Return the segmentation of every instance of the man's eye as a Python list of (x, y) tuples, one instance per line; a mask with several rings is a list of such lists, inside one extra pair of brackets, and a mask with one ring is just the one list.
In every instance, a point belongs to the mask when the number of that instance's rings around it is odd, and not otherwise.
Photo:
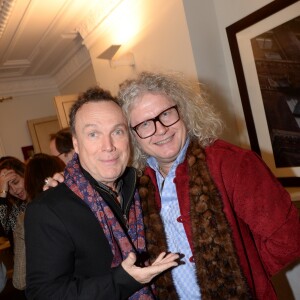
[(172, 113), (172, 111), (170, 110), (168, 110), (162, 113), (164, 114), (160, 115), (164, 118), (165, 118), (169, 117)]
[(96, 132), (91, 132), (87, 135), (90, 137), (95, 137), (96, 136)]
[(120, 135), (124, 134), (124, 130), (120, 129), (117, 129), (115, 132), (116, 135)]
[(146, 121), (142, 123), (142, 125), (141, 123), (139, 127), (142, 129), (142, 128), (146, 128), (149, 127), (150, 123), (149, 121)]

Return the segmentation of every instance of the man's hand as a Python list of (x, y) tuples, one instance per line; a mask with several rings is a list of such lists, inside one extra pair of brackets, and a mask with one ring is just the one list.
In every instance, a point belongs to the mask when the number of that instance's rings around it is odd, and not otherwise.
[(52, 187), (54, 187), (58, 185), (58, 183), (62, 183), (64, 181), (64, 177), (62, 172), (60, 173), (56, 173), (52, 176), (54, 177), (48, 177), (45, 179), (45, 183), (43, 187), (43, 191), (44, 191)]
[(136, 255), (131, 252), (125, 260), (121, 264), (124, 270), (136, 280), (142, 284), (149, 283), (153, 278), (161, 273), (166, 270), (172, 267), (178, 266), (178, 262), (175, 260), (179, 259), (179, 254), (170, 253), (166, 255), (166, 253), (162, 252), (153, 263), (151, 266), (141, 268), (135, 265), (136, 259)]

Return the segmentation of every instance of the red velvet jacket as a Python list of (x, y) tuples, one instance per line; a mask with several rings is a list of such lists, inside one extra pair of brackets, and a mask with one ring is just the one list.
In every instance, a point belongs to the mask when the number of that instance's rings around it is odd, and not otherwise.
[(295, 206), (291, 203), (290, 196), (256, 154), (239, 148), (222, 141), (217, 141), (211, 146), (206, 148), (207, 162), (213, 178), (222, 196), (224, 207), (224, 211), (231, 226), (234, 240), (242, 268), (250, 286), (256, 293), (258, 299), (275, 299), (269, 278), (295, 259), (300, 257), (300, 227), (298, 211)]
[[(232, 236), (241, 268), (256, 299), (267, 300), (277, 299), (271, 283), (270, 277), (295, 259), (300, 257), (300, 227), (298, 211), (292, 203), (289, 195), (262, 161), (254, 152), (237, 147), (219, 139), (212, 145), (205, 149), (207, 163), (211, 175), (221, 195), (225, 214), (232, 230)], [(191, 221), (185, 216), (189, 216), (190, 203), (187, 188), (189, 181), (187, 174), (187, 160), (177, 167), (175, 181), (183, 224), (192, 249), (193, 240), (191, 226)], [(151, 169), (147, 168), (146, 172), (153, 180), (155, 177)], [(155, 192), (158, 206), (161, 207), (158, 191)]]

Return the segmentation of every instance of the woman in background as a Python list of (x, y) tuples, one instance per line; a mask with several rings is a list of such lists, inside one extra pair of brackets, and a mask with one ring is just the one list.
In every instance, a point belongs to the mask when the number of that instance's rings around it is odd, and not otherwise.
[(20, 212), (24, 211), (26, 207), (26, 203), (27, 195), (26, 191), (24, 187), (24, 182), (25, 164), (17, 158), (13, 157), (3, 157), (0, 161), (0, 222), (3, 235), (7, 237), (10, 241), (11, 245), (11, 249), (13, 249), (13, 232), (15, 229), (16, 224), (16, 220)]
[[(33, 156), (28, 162), (26, 167), (24, 179), (24, 184), (27, 194), (28, 201), (32, 201), (39, 194), (43, 191), (43, 187), (45, 179), (54, 175), (55, 173), (63, 171), (65, 167), (65, 163), (58, 157), (50, 155), (43, 153), (38, 153)], [(15, 246), (14, 256), (14, 260), (13, 283), (14, 287), (20, 290), (24, 290), (26, 286), (26, 279), (25, 253), (24, 232), (24, 220), (25, 212), (21, 212), (18, 217), (16, 227), (13, 234)]]

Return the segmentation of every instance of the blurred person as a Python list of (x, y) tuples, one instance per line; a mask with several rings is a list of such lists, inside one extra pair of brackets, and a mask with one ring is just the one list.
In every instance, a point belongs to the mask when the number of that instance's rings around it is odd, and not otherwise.
[[(65, 163), (58, 157), (50, 155), (43, 153), (38, 153), (28, 160), (25, 171), (24, 178), (24, 186), (27, 193), (27, 201), (32, 201), (43, 191), (43, 187), (45, 179), (52, 176), (56, 173), (63, 171), (65, 167)], [(18, 215), (15, 229), (13, 233), (14, 243), (14, 260), (13, 275), (12, 282), (14, 287), (20, 290), (24, 290), (26, 286), (26, 272), (25, 253), (24, 230), (24, 220), (25, 212), (22, 212)]]
[(17, 158), (13, 157), (5, 157), (1, 158), (0, 167), (0, 221), (4, 234), (9, 240), (11, 245), (12, 251), (14, 246), (13, 241), (13, 232), (15, 229), (16, 224), (16, 220), (18, 216), (21, 212), (25, 210), (27, 204), (26, 200), (27, 198), (27, 194), (24, 186), (24, 182), (25, 164)]
[(69, 127), (60, 130), (54, 134), (50, 134), (50, 143), (49, 145), (51, 154), (55, 156), (57, 156), (62, 159), (65, 163), (66, 164), (71, 160), (74, 153), (74, 149), (72, 139), (72, 135)]
[(164, 74), (144, 72), (135, 79), (126, 81), (121, 85), (119, 95), (123, 110), (127, 116), (134, 148), (133, 165), (143, 173), (139, 182), (139, 193), (141, 198), (147, 246), (151, 259), (164, 250), (183, 254), (185, 263), (172, 270), (172, 277), (168, 271), (154, 280), (160, 299), (255, 299), (277, 299), (270, 279), (273, 275), (300, 256), (300, 229), (298, 211), (291, 201), (289, 193), (285, 190), (258, 155), (251, 151), (243, 149), (219, 139), (222, 128), (222, 122), (209, 103), (198, 82), (187, 81), (182, 74)]
[(4, 160), (8, 159), (15, 158), (12, 156), (2, 156), (0, 159), (0, 165)]
[(49, 177), (52, 177), (55, 173), (59, 172), (63, 172), (66, 165), (64, 161), (60, 158), (53, 155), (49, 155), (45, 153), (38, 153), (33, 156), (28, 162), (26, 166), (24, 180), (24, 186), (26, 190), (27, 194), (28, 201), (31, 201), (39, 195), (43, 190), (43, 185), (45, 184), (45, 180)]
[(25, 216), (25, 231), (27, 279), (26, 295), (31, 299), (134, 299), (155, 299), (153, 288), (149, 283), (157, 275), (171, 267), (177, 266), (178, 254), (161, 252), (150, 267), (144, 257), (146, 253), (144, 232), (139, 198), (136, 192), (136, 173), (134, 169), (127, 166), (130, 155), (130, 146), (127, 122), (118, 103), (110, 93), (99, 88), (95, 88), (86, 91), (70, 109), (70, 125), (72, 130), (75, 153), (64, 172), (65, 182), (40, 194), (37, 199), (29, 204)]

